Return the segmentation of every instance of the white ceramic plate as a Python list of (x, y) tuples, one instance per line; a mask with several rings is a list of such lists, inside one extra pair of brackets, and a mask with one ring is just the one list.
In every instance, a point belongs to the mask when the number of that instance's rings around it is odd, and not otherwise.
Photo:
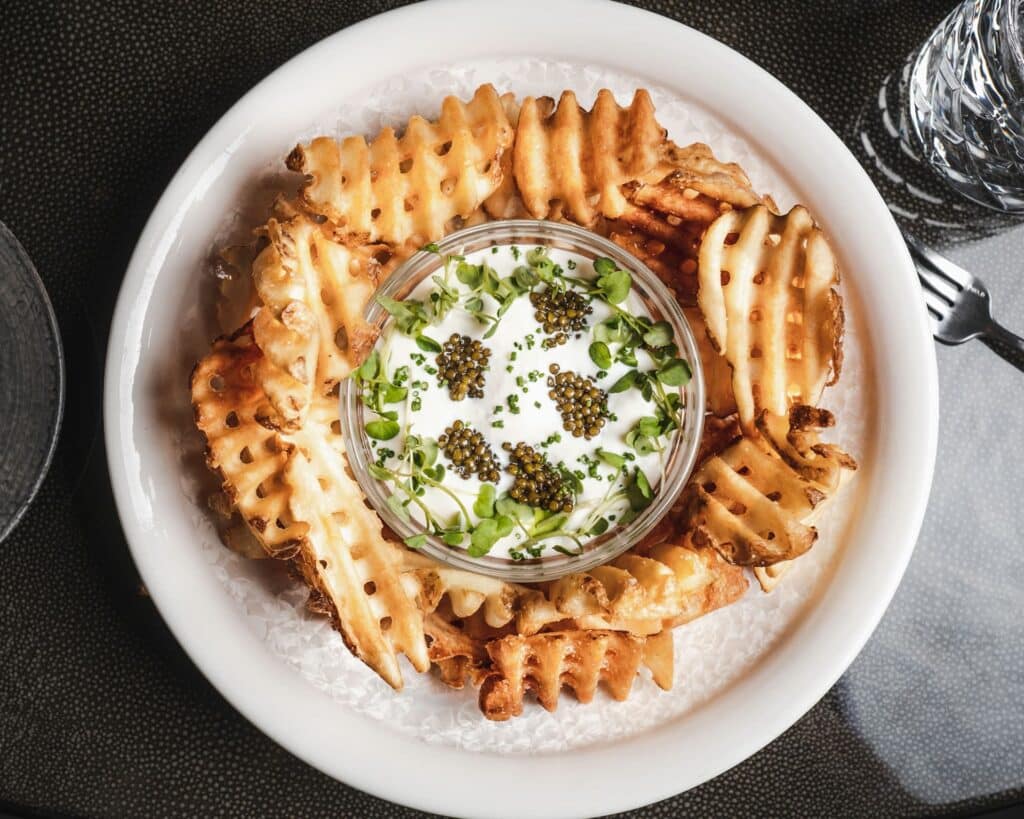
[[(303, 53), (270, 75), (230, 110), (188, 157), (152, 214), (125, 276), (110, 336), (105, 389), (106, 444), (117, 504), (136, 563), (164, 619), (201, 670), (236, 708), (284, 747), (330, 775), (381, 797), (431, 811), (470, 816), (568, 816), (622, 811), (691, 788), (745, 759), (790, 726), (835, 683), (869, 637), (894, 593), (916, 541), (931, 481), (937, 434), (936, 358), (909, 255), (883, 202), (845, 146), (810, 109), (768, 74), (723, 45), (660, 16), (619, 5), (572, 0), (528, 0), (509, 15), (506, 3), (436, 2), (404, 8), (344, 30)], [(737, 680), (698, 707), (620, 740), (592, 743), (562, 754), (499, 754), (426, 743), (334, 702), (270, 652), (252, 619), (226, 592), (197, 542), (210, 524), (186, 487), (186, 472), (199, 468), (180, 447), (185, 374), (206, 338), (181, 338), (210, 298), (197, 274), (219, 224), (286, 149), (331, 111), (358, 104), (366, 89), (390, 76), (411, 78), (455, 66), (526, 55), (581, 67), (621, 72), (706, 107), (784, 175), (800, 198), (827, 228), (842, 262), (847, 295), (855, 297), (866, 328), (860, 340), (876, 390), (869, 450), (862, 452), (856, 515), (824, 586), (781, 640)]]

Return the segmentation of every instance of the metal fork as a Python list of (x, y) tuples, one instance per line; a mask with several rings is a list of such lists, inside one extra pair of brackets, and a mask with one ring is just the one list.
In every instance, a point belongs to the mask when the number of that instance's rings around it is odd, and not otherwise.
[(904, 237), (914, 259), (933, 325), (933, 333), (936, 339), (946, 344), (955, 345), (980, 337), (999, 354), (1020, 369), (1024, 371), (1024, 339), (1011, 332), (994, 320), (991, 311), (991, 298), (986, 286), (976, 277), (905, 232)]

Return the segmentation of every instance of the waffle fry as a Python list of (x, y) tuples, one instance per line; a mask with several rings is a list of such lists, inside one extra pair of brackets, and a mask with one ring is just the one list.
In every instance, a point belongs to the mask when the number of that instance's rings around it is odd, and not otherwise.
[(590, 618), (596, 615), (635, 634), (653, 634), (665, 628), (685, 623), (738, 599), (746, 590), (747, 582), (742, 572), (724, 561), (711, 549), (696, 550), (669, 542), (652, 547), (645, 556), (630, 551), (610, 563), (593, 569), (586, 575), (569, 575), (550, 582), (546, 593), (559, 611), (590, 627), (602, 627)]
[(683, 147), (668, 142), (661, 164), (642, 178), (630, 197), (634, 205), (683, 220), (710, 223), (721, 213), (736, 208), (746, 208), (761, 201), (761, 197), (756, 194), (747, 175), (736, 163), (721, 163), (706, 144), (696, 143)]
[[(489, 218), (496, 220), (530, 218), (521, 198), (514, 178), (513, 167), (513, 149), (503, 151), (500, 162), (501, 180), (499, 185), (483, 204), (483, 210)], [(515, 131), (518, 127), (520, 105), (512, 93), (504, 93), (500, 98), (505, 115)]]
[(544, 633), (528, 637), (514, 635), (487, 643), (487, 650), (494, 668), (481, 687), (479, 701), (481, 710), (488, 719), (502, 721), (521, 714), (526, 691), (534, 691), (540, 704), (549, 711), (555, 710), (562, 686), (570, 688), (581, 702), (591, 702), (599, 683), (603, 682), (614, 700), (627, 699), (640, 666), (649, 667), (658, 686), (666, 690), (672, 684), (672, 645), (670, 635), (666, 633), (644, 638), (612, 631), (562, 631)]
[(815, 405), (826, 385), (835, 382), (841, 369), (843, 319), (842, 300), (833, 286), (838, 283), (837, 263), (827, 241), (804, 207), (796, 206), (785, 217), (773, 214), (762, 204), (745, 210), (725, 213), (709, 227), (700, 250), (698, 302), (706, 320), (708, 335), (733, 369), (733, 387), (741, 421), (748, 432), (753, 432), (754, 419), (761, 409), (783, 418), (792, 404)]
[(858, 468), (856, 461), (836, 445), (821, 442), (818, 437), (818, 430), (834, 427), (836, 422), (834, 415), (827, 410), (806, 406), (798, 406), (790, 409), (787, 417), (774, 416), (768, 413), (761, 413), (755, 424), (763, 439), (771, 445), (777, 455), (805, 480), (827, 496), (836, 492), (845, 474)]
[[(763, 437), (788, 464), (828, 497), (834, 496), (857, 467), (856, 461), (836, 446), (817, 441), (816, 430), (835, 426), (834, 416), (826, 410), (804, 407), (790, 412), (791, 421), (764, 413), (758, 418), (757, 427)], [(753, 568), (755, 576), (764, 593), (774, 590), (796, 562), (791, 560), (777, 563), (770, 566)], [(804, 519), (804, 523), (812, 526), (825, 504), (819, 503)]]
[(190, 381), (196, 422), (207, 441), (208, 463), (223, 479), (223, 490), (271, 556), (292, 560), (312, 589), (320, 595), (349, 648), (396, 689), (403, 684), (396, 653), (405, 653), (418, 671), (430, 667), (420, 613), (401, 585), (397, 560), (398, 548), (382, 538), (380, 519), (364, 505), (357, 483), (345, 473), (341, 437), (331, 429), (337, 417), (336, 402), (327, 397), (314, 403), (302, 429), (286, 434), (266, 425), (269, 403), (257, 379), (261, 353), (248, 326), (234, 336), (216, 342), (211, 353), (198, 364)]
[(483, 624), (497, 630), (511, 626), (517, 634), (529, 636), (568, 619), (582, 627), (630, 632), (642, 635), (657, 633), (663, 628), (687, 622), (734, 601), (744, 593), (748, 585), (742, 571), (723, 560), (713, 549), (695, 550), (672, 544), (658, 544), (645, 555), (629, 552), (611, 563), (584, 573), (570, 574), (537, 588), (513, 584), (474, 573), (444, 567), (422, 554), (404, 552), (402, 582), (424, 612), (433, 613), (446, 596), (453, 616), (463, 619), (482, 614)]
[(720, 454), (706, 461), (691, 479), (687, 492), (686, 522), (693, 542), (699, 546), (711, 545), (733, 564), (751, 566), (767, 566), (796, 558), (810, 549), (817, 537), (816, 530), (805, 522), (819, 504), (836, 490), (840, 470), (857, 468), (854, 460), (835, 446), (817, 443), (817, 430), (834, 422), (829, 412), (808, 407), (794, 407), (783, 421), (789, 430), (780, 441), (779, 423), (763, 413), (757, 424), (767, 431), (764, 438), (743, 437)]
[(665, 140), (665, 133), (654, 117), (654, 109), (648, 93), (641, 89), (636, 92), (629, 108), (619, 107), (610, 91), (601, 89), (590, 112), (581, 109), (573, 92), (565, 90), (556, 106), (551, 98), (525, 98), (519, 112), (513, 160), (514, 177), (526, 209), (533, 218), (566, 218), (583, 225), (592, 225), (599, 215), (612, 218), (621, 214), (627, 203), (619, 187), (657, 166)]
[(622, 190), (628, 202), (611, 225), (610, 238), (641, 259), (674, 291), (683, 306), (695, 306), (697, 293), (697, 261), (702, 236), (708, 225), (722, 213), (737, 207), (745, 207), (761, 201), (751, 187), (749, 179), (737, 165), (718, 162), (707, 145), (697, 143), (681, 148), (667, 141), (658, 164), (639, 179), (627, 183)]
[(732, 371), (726, 359), (718, 353), (707, 333), (703, 315), (698, 308), (689, 307), (682, 310), (695, 336), (705, 382), (706, 402), (708, 411), (721, 419), (733, 415), (737, 410), (732, 381)]
[[(753, 568), (753, 573), (763, 592), (768, 593), (774, 590), (790, 572), (796, 564), (797, 560), (787, 560), (767, 566)], [(823, 502), (816, 506), (813, 512), (803, 521), (807, 524), (813, 525), (827, 504)], [(852, 470), (844, 469), (840, 477), (839, 488), (848, 480)]]
[(363, 319), (363, 310), (379, 284), (399, 259), (380, 245), (349, 246), (337, 240), (326, 227), (284, 203), (278, 203), (277, 212), (262, 230), (268, 244), (253, 261), (253, 280), (262, 304), (253, 321), (254, 338), (264, 355), (259, 364), (259, 381), (277, 414), (276, 423), (287, 428), (299, 427), (314, 395), (328, 393), (364, 355), (375, 336)]
[(487, 641), (509, 634), (508, 630), (501, 632), (485, 626), (481, 632), (478, 614), (472, 617), (473, 624), (457, 616), (444, 602), (438, 610), (424, 615), (424, 629), (427, 636), (431, 663), (437, 667), (441, 681), (450, 688), (463, 689), (467, 679), (478, 688), (491, 670), (491, 661), (486, 649)]
[(671, 291), (682, 306), (692, 306), (696, 304), (697, 284), (697, 256), (700, 237), (704, 227), (702, 223), (673, 224), (666, 218), (628, 204), (621, 217), (613, 222), (609, 238), (639, 259), (656, 274)]
[(511, 148), (514, 134), (503, 104), (492, 85), (481, 85), (467, 104), (450, 95), (443, 101), (438, 121), (431, 123), (419, 116), (412, 116), (400, 138), (391, 127), (383, 129), (369, 145), (362, 137), (350, 137), (340, 141), (321, 136), (307, 145), (298, 145), (287, 158), (287, 167), (306, 176), (300, 195), (306, 207), (330, 220), (341, 232), (356, 237), (358, 243), (383, 242), (397, 248), (429, 242), (444, 236), (451, 219), (470, 217), (496, 191), (502, 179), (501, 162), (504, 152)]
[(264, 421), (273, 411), (255, 376), (262, 356), (248, 325), (233, 336), (216, 342), (209, 354), (196, 365), (191, 377), (191, 391), (196, 425), (206, 438), (208, 464), (223, 480), (223, 494), (231, 508), (237, 508), (248, 526), (257, 533), (266, 551), (273, 557), (292, 558), (309, 530), (307, 524), (289, 518), (287, 511), (291, 491), (282, 481), (284, 468), (291, 454), (292, 444)]
[(403, 556), (403, 569), (402, 582), (424, 612), (432, 614), (446, 597), (454, 616), (464, 619), (479, 613), (488, 626), (498, 629), (512, 624), (517, 633), (532, 634), (549, 624), (565, 619), (565, 615), (561, 613), (537, 590), (475, 573), (446, 567), (423, 555), (407, 550)]
[(758, 583), (763, 592), (769, 593), (775, 589), (780, 583), (785, 575), (789, 573), (796, 561), (782, 561), (772, 565), (754, 567), (753, 572)]

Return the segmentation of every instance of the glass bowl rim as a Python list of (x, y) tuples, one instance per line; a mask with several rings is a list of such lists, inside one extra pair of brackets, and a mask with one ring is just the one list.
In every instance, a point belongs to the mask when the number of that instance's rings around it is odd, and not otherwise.
[[(436, 249), (421, 249), (402, 262), (374, 294), (401, 298), (437, 269), (439, 256), (457, 253), (472, 245), (470, 253), (492, 244), (554, 244), (559, 240), (570, 245), (567, 249), (592, 257), (607, 256), (630, 273), (678, 336), (679, 353), (690, 364), (691, 380), (680, 390), (686, 397), (683, 426), (674, 436), (669, 461), (652, 503), (624, 527), (615, 527), (588, 542), (602, 541), (598, 545), (574, 556), (560, 554), (522, 561), (485, 556), (473, 559), (461, 548), (448, 546), (429, 533), (425, 544), (415, 550), (454, 568), (517, 583), (544, 582), (610, 562), (644, 538), (671, 509), (696, 465), (705, 418), (705, 384), (698, 346), (692, 328), (672, 292), (647, 265), (619, 245), (580, 226), (546, 220), (516, 219), (489, 222), (455, 231), (435, 243)], [(360, 421), (361, 401), (351, 379), (346, 377), (339, 386), (340, 422), (347, 458), (356, 480), (376, 514), (400, 538), (425, 531), (417, 524), (404, 522), (388, 508), (382, 482), (371, 476), (368, 469), (369, 440)], [(373, 297), (364, 310), (364, 319), (379, 332), (391, 319)]]

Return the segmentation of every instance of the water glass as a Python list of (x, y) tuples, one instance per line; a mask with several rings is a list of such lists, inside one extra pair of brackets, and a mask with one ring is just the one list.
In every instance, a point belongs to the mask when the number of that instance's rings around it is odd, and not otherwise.
[(1024, 213), (1024, 54), (1021, 37), (1024, 0), (966, 0), (950, 13), (912, 58), (907, 91), (907, 134), (938, 174), (957, 191), (976, 202), (1004, 212)]

